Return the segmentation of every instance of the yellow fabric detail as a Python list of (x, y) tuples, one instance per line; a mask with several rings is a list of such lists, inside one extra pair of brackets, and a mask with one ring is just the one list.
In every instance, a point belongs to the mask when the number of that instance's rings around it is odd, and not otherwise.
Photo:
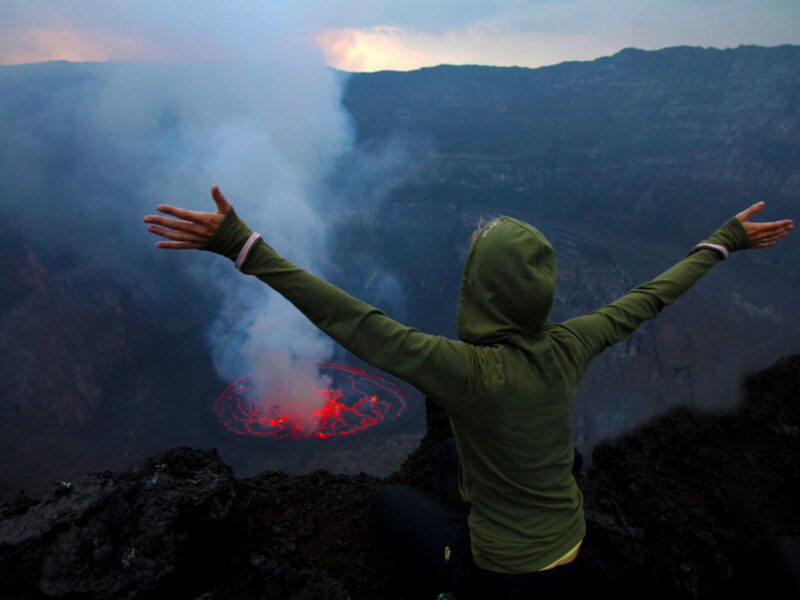
[(578, 549), (582, 543), (582, 539), (580, 542), (559, 558), (544, 568), (540, 569), (540, 571), (543, 571), (551, 569), (558, 565), (560, 562), (564, 560)]

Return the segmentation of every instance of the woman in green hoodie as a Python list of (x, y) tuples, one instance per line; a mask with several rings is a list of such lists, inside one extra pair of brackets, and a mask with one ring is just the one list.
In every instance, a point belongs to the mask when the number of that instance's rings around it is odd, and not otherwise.
[(451, 464), (458, 463), (458, 492), (468, 510), (461, 510), (397, 485), (380, 491), (373, 506), (380, 522), (402, 543), (409, 547), (459, 597), (517, 597), (545, 588), (554, 593), (559, 588), (586, 534), (581, 494), (572, 475), (573, 447), (570, 399), (590, 359), (631, 333), (644, 321), (655, 317), (713, 266), (736, 250), (771, 247), (794, 227), (791, 220), (757, 224), (749, 219), (765, 205), (759, 202), (735, 216), (669, 270), (596, 311), (555, 324), (549, 322), (556, 276), (555, 253), (543, 234), (530, 225), (509, 217), (497, 217), (479, 231), (466, 258), (457, 312), (457, 340), (425, 334), (394, 321), (380, 311), (284, 260), (239, 218), (215, 185), (211, 191), (218, 209), (212, 214), (163, 205), (156, 208), (168, 216), (148, 215), (149, 231), (169, 239), (155, 244), (160, 248), (208, 250), (229, 257), (243, 273), (257, 276), (288, 299), (318, 327), (359, 358), (406, 381), (444, 408), (450, 417), (456, 446), (444, 450)]

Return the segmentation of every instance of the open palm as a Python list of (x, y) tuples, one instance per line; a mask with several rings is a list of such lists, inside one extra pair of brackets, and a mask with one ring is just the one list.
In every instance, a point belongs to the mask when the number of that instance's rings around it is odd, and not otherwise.
[(199, 249), (206, 245), (224, 219), (226, 214), (231, 210), (231, 206), (216, 185), (212, 185), (211, 193), (217, 207), (215, 213), (208, 212), (194, 211), (168, 205), (159, 205), (155, 208), (160, 212), (171, 216), (148, 215), (143, 218), (144, 222), (149, 224), (148, 231), (173, 241), (158, 241), (155, 247), (169, 249)]
[(761, 201), (753, 205), (736, 215), (744, 227), (748, 237), (748, 248), (753, 249), (759, 249), (768, 247), (774, 245), (777, 241), (786, 236), (793, 227), (793, 220), (789, 219), (771, 222), (751, 222), (749, 219), (765, 207), (765, 202)]

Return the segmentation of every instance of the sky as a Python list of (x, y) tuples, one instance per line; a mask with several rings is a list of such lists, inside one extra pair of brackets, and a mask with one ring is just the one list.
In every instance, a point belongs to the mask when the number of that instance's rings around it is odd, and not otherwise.
[(1, 0), (0, 5), (0, 65), (57, 60), (82, 61), (131, 60), (165, 62), (190, 62), (226, 59), (253, 50), (280, 44), (282, 52), (305, 45), (313, 49), (325, 64), (347, 71), (406, 70), (441, 64), (472, 64), (537, 67), (572, 60), (591, 60), (630, 47), (654, 49), (678, 45), (733, 47), (746, 44), (771, 46), (800, 43), (800, 0), (411, 0), (402, 2), (382, 0), (302, 0), (284, 1), (204, 0)]

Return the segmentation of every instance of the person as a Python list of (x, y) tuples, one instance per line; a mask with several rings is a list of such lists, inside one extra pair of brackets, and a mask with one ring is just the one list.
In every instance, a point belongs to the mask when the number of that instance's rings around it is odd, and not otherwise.
[(286, 261), (244, 224), (216, 186), (211, 187), (216, 212), (199, 212), (166, 205), (156, 207), (163, 215), (146, 215), (149, 231), (165, 238), (156, 247), (170, 249), (201, 249), (225, 255), (245, 274), (255, 275), (283, 295), (333, 339), (361, 359), (412, 384), (448, 413), (455, 438), (441, 450), (437, 465), (437, 498), (402, 486), (385, 486), (374, 496), (373, 511), (380, 523), (397, 542), (410, 550), (459, 600), (474, 598), (557, 597), (564, 589), (585, 534), (582, 497), (573, 477), (572, 394), (590, 359), (633, 332), (644, 321), (655, 317), (720, 261), (736, 250), (770, 248), (793, 229), (793, 221), (755, 222), (750, 219), (765, 207), (762, 201), (737, 214), (669, 270), (596, 311), (555, 324), (548, 322), (554, 296), (556, 269), (554, 250), (539, 229), (506, 215), (493, 219), (477, 233), (466, 258), (457, 310), (457, 340), (426, 334), (392, 320), (382, 312)]

